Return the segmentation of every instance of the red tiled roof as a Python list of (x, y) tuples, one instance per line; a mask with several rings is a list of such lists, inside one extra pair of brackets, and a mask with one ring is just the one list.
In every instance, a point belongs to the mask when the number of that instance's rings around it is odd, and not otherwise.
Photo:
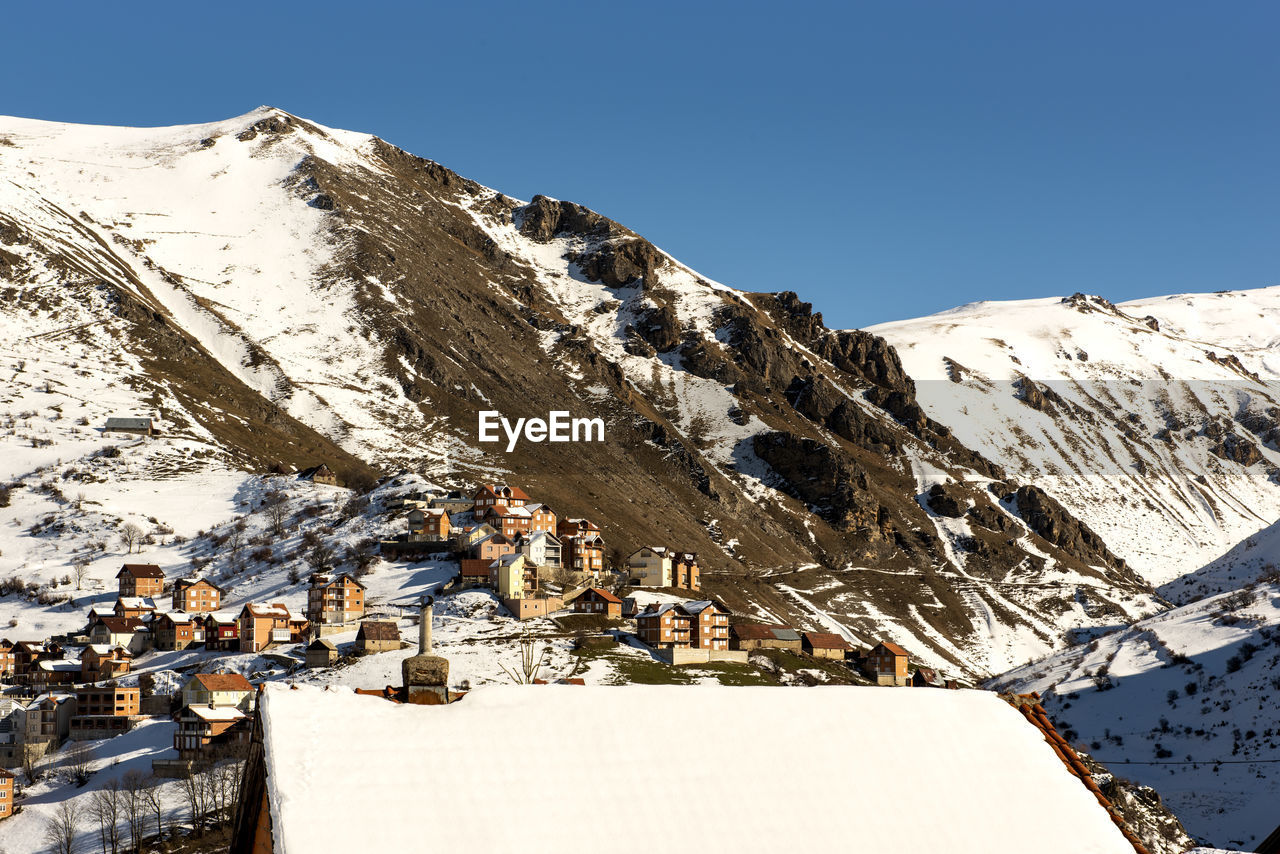
[(830, 649), (849, 650), (853, 648), (842, 636), (834, 633), (812, 632), (804, 632), (802, 636), (805, 642), (815, 649)]
[(124, 574), (128, 574), (136, 578), (164, 578), (164, 574), (158, 565), (150, 564), (131, 564), (125, 563), (116, 577), (118, 578)]
[(488, 578), (489, 574), (489, 565), (493, 562), (486, 559), (477, 559), (465, 558), (460, 561), (461, 569), (461, 575), (465, 578)]
[(1100, 805), (1106, 810), (1120, 831), (1138, 854), (1151, 854), (1146, 847), (1129, 827), (1119, 811), (1106, 797), (1093, 779), (1092, 774), (1052, 723), (1040, 702), (1037, 693), (1019, 695), (1005, 694), (999, 695), (1014, 707), (1034, 726), (1039, 730), (1047, 742), (1072, 775), (1076, 776), (1095, 797)]
[(400, 641), (400, 633), (395, 623), (390, 621), (364, 621), (360, 625), (356, 638), (372, 641)]
[(739, 639), (756, 640), (776, 640), (773, 629), (784, 629), (789, 627), (780, 624), (772, 625), (745, 623), (732, 626), (731, 630)]
[(146, 623), (137, 617), (99, 617), (98, 622), (103, 623), (112, 634), (119, 634), (127, 632), (135, 632), (142, 628), (146, 628)]
[(896, 656), (908, 656), (908, 654), (901, 646), (889, 641), (883, 641), (878, 645)]
[(594, 593), (599, 597), (610, 603), (621, 604), (621, 599), (608, 591), (597, 587), (591, 587), (584, 591), (582, 595), (590, 593)]
[(212, 674), (197, 674), (194, 678), (206, 691), (253, 691), (253, 686), (242, 674), (214, 673)]

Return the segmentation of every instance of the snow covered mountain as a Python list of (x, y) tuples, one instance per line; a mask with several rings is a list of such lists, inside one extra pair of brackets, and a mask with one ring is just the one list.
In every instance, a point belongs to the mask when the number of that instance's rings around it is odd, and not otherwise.
[(1276, 802), (1280, 794), (1280, 773), (1277, 769), (1277, 743), (1280, 738), (1280, 713), (1272, 699), (1280, 684), (1280, 576), (1272, 572), (1269, 582), (1213, 597), (1166, 612), (1010, 672), (988, 686), (1004, 690), (1041, 692), (1046, 709), (1071, 741), (1080, 744), (1115, 773), (1155, 787), (1189, 832), (1216, 847), (1251, 851), (1277, 826)]
[(893, 345), (916, 384), (923, 410), (953, 430), (959, 440), (1004, 467), (1011, 475), (1040, 485), (1102, 536), (1112, 550), (1174, 601), (1235, 588), (1256, 577), (1266, 560), (1280, 557), (1280, 550), (1259, 547), (1254, 537), (1280, 517), (1280, 287), (1257, 290), (1148, 299), (1114, 305), (1099, 297), (977, 303), (924, 318), (872, 327)]
[[(1126, 533), (1085, 489), (1064, 489), (983, 431), (1008, 431), (1008, 421), (974, 427), (933, 406), (940, 383), (913, 381), (917, 349), (903, 344), (907, 368), (884, 338), (863, 331), (833, 331), (792, 293), (747, 294), (705, 279), (623, 226), (579, 206), (541, 196), (523, 204), (370, 136), (333, 130), (266, 107), (226, 122), (161, 129), (124, 129), (0, 118), (0, 329), (11, 378), (0, 401), (10, 421), (2, 446), (19, 516), (29, 520), (35, 487), (49, 480), (98, 481), (106, 502), (129, 486), (324, 460), (352, 485), (405, 468), (458, 485), (496, 476), (520, 483), (562, 514), (595, 518), (619, 556), (653, 540), (700, 552), (711, 590), (743, 613), (836, 630), (860, 644), (885, 636), (908, 646), (921, 661), (978, 674), (996, 673), (1059, 647), (1068, 630), (1127, 623), (1163, 605), (1117, 553), (1152, 575), (1157, 537), (1146, 551), (1108, 536)], [(489, 408), (516, 419), (561, 410), (606, 420), (606, 442), (584, 444), (522, 443), (514, 454), (477, 441), (477, 413)], [(157, 416), (166, 436), (111, 457), (94, 456), (118, 442), (97, 430), (106, 416)], [(1194, 522), (1201, 491), (1176, 479), (1195, 468), (1189, 453), (1165, 464), (1154, 445), (1153, 460), (1171, 467), (1153, 494)], [(1230, 536), (1251, 530), (1223, 475), (1206, 487)], [(1271, 452), (1233, 432), (1194, 424), (1230, 458)], [(1266, 479), (1243, 474), (1244, 504), (1271, 494)], [(27, 565), (21, 545), (2, 558), (17, 571)], [(1127, 322), (1096, 302), (1082, 299), (1083, 310)]]

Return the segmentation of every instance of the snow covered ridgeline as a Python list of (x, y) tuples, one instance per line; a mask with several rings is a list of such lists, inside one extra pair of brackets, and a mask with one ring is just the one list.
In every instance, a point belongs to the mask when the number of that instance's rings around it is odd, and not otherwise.
[(1280, 287), (1206, 295), (1181, 295), (1114, 305), (1099, 297), (973, 303), (933, 316), (872, 327), (895, 346), (906, 369), (916, 379), (919, 400), (931, 416), (949, 426), (960, 440), (1017, 475), (1039, 484), (1102, 535), (1111, 548), (1168, 595), (1185, 596), (1188, 591), (1167, 583), (1201, 567), (1277, 519), (1273, 508), (1280, 506), (1280, 337), (1275, 334), (1275, 318), (1280, 312)]
[[(652, 850), (652, 831), (615, 820), (620, 790), (600, 782), (616, 772), (629, 812), (658, 818), (697, 850), (787, 851), (807, 850), (927, 851), (1024, 852), (1031, 842), (1042, 852), (1131, 854), (1134, 850), (1091, 792), (1068, 772), (1038, 729), (996, 696), (984, 692), (819, 688), (792, 691), (766, 688), (721, 688), (524, 686), (481, 689), (446, 707), (401, 706), (339, 689), (272, 687), (263, 694), (264, 751), (249, 761), (262, 763), (275, 850), (278, 854), (343, 849), (419, 850), (425, 844), (462, 850), (555, 852)], [(733, 783), (786, 767), (785, 783), (804, 795), (808, 820), (763, 808), (748, 790)], [(566, 728), (574, 733), (551, 751), (529, 743), (528, 734)], [(683, 750), (666, 751), (673, 712), (681, 722)], [(339, 729), (349, 737), (344, 750), (333, 751), (327, 737)], [(495, 797), (514, 813), (495, 822)], [(262, 791), (245, 791), (246, 804), (262, 804)], [(249, 816), (238, 837), (267, 817)], [(421, 822), (424, 803), (435, 820)]]

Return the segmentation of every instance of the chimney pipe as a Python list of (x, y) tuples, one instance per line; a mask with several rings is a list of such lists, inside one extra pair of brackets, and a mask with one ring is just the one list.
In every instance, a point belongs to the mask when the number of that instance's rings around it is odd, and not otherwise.
[(419, 655), (430, 655), (432, 639), (431, 635), (434, 597), (430, 596), (420, 599), (419, 651)]

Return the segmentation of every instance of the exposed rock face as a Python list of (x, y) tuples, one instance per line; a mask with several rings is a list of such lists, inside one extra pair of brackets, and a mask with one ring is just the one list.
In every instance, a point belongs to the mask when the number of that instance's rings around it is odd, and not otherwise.
[(602, 238), (624, 230), (611, 220), (575, 203), (556, 200), (540, 195), (535, 195), (529, 204), (517, 210), (520, 233), (541, 243), (547, 243), (557, 236), (566, 233), (580, 236)]
[(1085, 560), (1127, 571), (1124, 561), (1111, 553), (1104, 542), (1092, 530), (1069, 514), (1058, 502), (1038, 487), (1033, 485), (1024, 485), (1017, 490), (1013, 498), (1020, 516), (1031, 529), (1048, 541)]
[(927, 502), (931, 510), (940, 515), (958, 519), (966, 514), (967, 502), (963, 495), (949, 485), (935, 484), (928, 493)]

